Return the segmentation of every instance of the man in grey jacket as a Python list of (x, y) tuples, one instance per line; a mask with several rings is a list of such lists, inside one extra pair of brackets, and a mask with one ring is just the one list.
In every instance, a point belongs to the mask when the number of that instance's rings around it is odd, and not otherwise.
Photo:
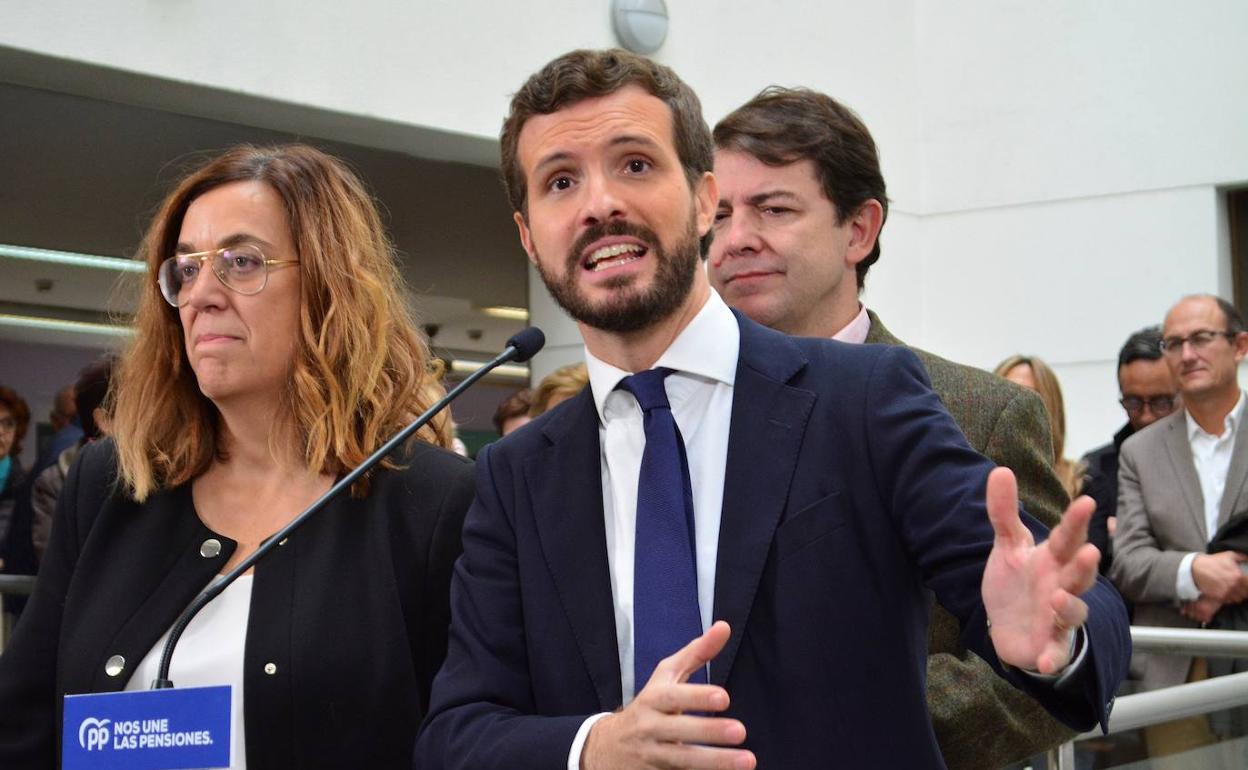
[[(1161, 344), (1165, 360), (1177, 380), (1184, 407), (1129, 438), (1122, 446), (1120, 461), (1118, 519), (1110, 577), (1126, 598), (1135, 602), (1135, 621), (1137, 625), (1195, 627), (1209, 622), (1221, 608), (1248, 600), (1248, 577), (1242, 567), (1248, 556), (1234, 551), (1206, 554), (1208, 542), (1219, 526), (1248, 505), (1248, 443), (1243, 438), (1244, 397), (1237, 380), (1237, 366), (1248, 353), (1248, 337), (1240, 315), (1231, 304), (1217, 297), (1202, 295), (1183, 298), (1166, 315)], [(1156, 655), (1138, 657), (1144, 689), (1163, 688), (1207, 676), (1204, 659)], [(1202, 716), (1181, 726), (1159, 726), (1147, 732), (1151, 755), (1158, 755), (1202, 744), (1212, 739)]]

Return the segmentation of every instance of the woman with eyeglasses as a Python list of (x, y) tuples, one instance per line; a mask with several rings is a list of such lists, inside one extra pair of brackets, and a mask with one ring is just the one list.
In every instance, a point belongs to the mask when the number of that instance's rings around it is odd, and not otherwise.
[[(59, 754), (63, 694), (150, 688), (169, 627), (199, 592), (251, 553), (441, 394), (426, 343), (408, 313), (394, 254), (371, 196), (344, 164), (308, 146), (238, 147), (196, 169), (164, 200), (140, 252), (152, 275), (139, 302), (134, 339), (120, 365), (111, 395), (112, 439), (87, 447), (67, 477), (34, 596), (10, 646), (0, 658), (0, 766), (4, 768), (53, 767)], [(170, 679), (179, 687), (232, 684), (232, 768), (407, 767), (434, 675), (445, 655), (450, 575), (472, 491), (471, 464), (445, 450), (445, 439), (430, 427), (299, 529), (195, 617), (173, 655)]]

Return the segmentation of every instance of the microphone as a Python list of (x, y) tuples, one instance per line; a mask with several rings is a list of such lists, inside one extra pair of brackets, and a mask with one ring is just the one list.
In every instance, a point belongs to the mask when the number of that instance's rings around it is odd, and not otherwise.
[(510, 361), (525, 362), (532, 358), (546, 344), (542, 329), (530, 326), (522, 330), (509, 339), (501, 353), (465, 379), (338, 481), (332, 487), (219, 580), (211, 584), (191, 602), (171, 627), (169, 636), (163, 648), (156, 680), (152, 681), (151, 689), (169, 689), (175, 687), (168, 677), (174, 648), (193, 617), (232, 583), (317, 512), (323, 508), (445, 408), (464, 391), (495, 368)]

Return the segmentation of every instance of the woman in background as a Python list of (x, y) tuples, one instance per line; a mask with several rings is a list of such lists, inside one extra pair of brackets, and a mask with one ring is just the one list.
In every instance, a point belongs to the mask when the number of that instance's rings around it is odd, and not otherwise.
[[(140, 251), (152, 275), (140, 299), (134, 339), (115, 376), (110, 413), (111, 438), (85, 447), (65, 481), (34, 595), (10, 646), (0, 658), (0, 768), (52, 768), (60, 751), (59, 716), (63, 694), (149, 688), (168, 632), (176, 617), (215, 577), (229, 571), (440, 395), (426, 343), (408, 314), (394, 254), (371, 196), (342, 163), (308, 146), (238, 147), (196, 169), (164, 200)], [(171, 679), (178, 686), (233, 685), (232, 768), (410, 767), (411, 747), (446, 647), (451, 567), (460, 550), (460, 529), (472, 495), (471, 465), (448, 451), (431, 426), (317, 515), (209, 604), (189, 625), (172, 659)]]
[(81, 448), (107, 434), (107, 416), (102, 407), (108, 391), (116, 361), (116, 354), (108, 353), (82, 370), (73, 388), (76, 411), (84, 434), (78, 442), (62, 451), (52, 465), (42, 471), (33, 481), (31, 496), (32, 517), (30, 534), (36, 561), (42, 560), (49, 538), (56, 505), (66, 477)]
[(1083, 483), (1084, 468), (1082, 463), (1070, 460), (1064, 456), (1065, 424), (1064, 403), (1059, 383), (1054, 372), (1042, 359), (1032, 356), (1014, 355), (1004, 360), (994, 369), (994, 373), (1038, 393), (1048, 413), (1054, 453), (1054, 470), (1066, 491), (1072, 499), (1080, 493)]
[[(22, 443), (29, 426), (30, 412), (25, 400), (12, 389), (5, 386), (0, 386), (0, 545), (6, 545), (19, 490), (29, 489), (23, 485), (25, 470), (20, 461)], [(0, 548), (0, 554), (7, 552), (7, 548)], [(4, 564), (0, 558), (0, 568)]]
[(543, 378), (537, 387), (533, 389), (532, 401), (529, 413), (530, 418), (535, 418), (549, 411), (561, 403), (575, 396), (589, 384), (589, 377), (586, 365), (582, 362), (557, 368)]

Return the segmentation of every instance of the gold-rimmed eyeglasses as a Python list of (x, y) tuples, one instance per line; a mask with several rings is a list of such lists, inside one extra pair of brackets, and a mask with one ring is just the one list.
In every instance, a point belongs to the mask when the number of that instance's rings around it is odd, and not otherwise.
[(190, 291), (205, 262), (211, 260), (212, 270), (222, 284), (231, 290), (244, 295), (254, 295), (265, 289), (270, 268), (298, 264), (298, 260), (283, 260), (267, 259), (257, 246), (250, 244), (196, 253), (178, 254), (165, 260), (160, 266), (158, 273), (158, 282), (162, 295), (171, 306), (180, 307), (186, 304), (189, 299)]

